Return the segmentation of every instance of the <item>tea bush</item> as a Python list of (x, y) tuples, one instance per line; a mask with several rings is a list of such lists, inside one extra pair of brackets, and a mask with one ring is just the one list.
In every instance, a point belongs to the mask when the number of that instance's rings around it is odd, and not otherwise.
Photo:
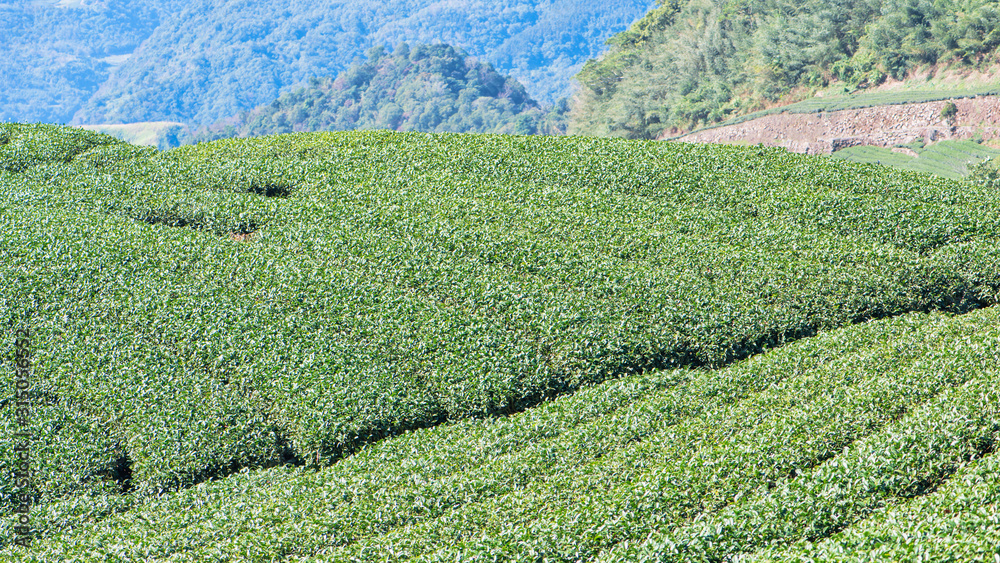
[[(874, 502), (873, 494), (902, 495), (906, 487), (919, 487), (922, 479), (939, 477), (999, 428), (989, 386), (995, 384), (995, 375), (984, 378), (968, 395), (948, 399), (945, 407), (933, 408), (936, 395), (968, 381), (980, 367), (995, 371), (996, 354), (983, 359), (981, 350), (997, 339), (996, 330), (973, 346), (961, 347), (963, 338), (989, 327), (990, 319), (948, 334), (934, 334), (940, 327), (889, 342), (885, 349), (871, 341), (872, 348), (767, 388), (759, 394), (644, 439), (638, 445), (609, 454), (573, 470), (558, 472), (512, 493), (462, 507), (436, 519), (396, 529), (384, 536), (355, 542), (342, 549), (318, 552), (331, 559), (392, 559), (398, 556), (440, 561), (489, 559), (513, 552), (556, 561), (590, 560), (617, 543), (666, 534), (669, 540), (650, 542), (649, 551), (620, 553), (622, 561), (651, 559), (716, 561), (772, 539), (795, 539), (813, 530), (794, 531), (826, 516), (826, 504), (836, 507), (829, 516), (839, 525), (850, 522), (849, 501), (857, 498), (858, 510)], [(800, 500), (777, 495), (784, 483), (797, 493), (813, 473), (826, 471), (818, 491)], [(893, 451), (879, 455), (867, 449), (857, 462), (848, 447), (873, 442), (882, 448), (888, 439)], [(686, 544), (675, 539), (667, 532), (697, 520)], [(931, 425), (943, 426), (939, 434), (929, 433), (918, 424), (927, 400)], [(898, 418), (910, 442), (898, 445), (895, 427), (882, 428)], [(930, 466), (908, 473), (902, 469), (910, 459)], [(875, 467), (858, 472), (837, 464), (867, 463)], [(737, 511), (757, 495), (766, 500)], [(844, 500), (828, 497), (842, 488)], [(848, 495), (857, 478), (856, 498)], [(880, 476), (894, 484), (881, 487)]]
[[(681, 381), (825, 330), (915, 311), (965, 312), (997, 303), (1000, 269), (995, 249), (1000, 227), (994, 190), (922, 175), (765, 149), (652, 143), (602, 139), (363, 132), (293, 135), (207, 143), (163, 153), (107, 142), (99, 135), (34, 126), (4, 125), (21, 158), (0, 172), (0, 313), (32, 317), (39, 385), (68, 409), (39, 412), (40, 425), (81, 415), (89, 426), (76, 428), (78, 449), (40, 442), (52, 456), (37, 513), (58, 531), (242, 469), (280, 465), (341, 466), (370, 443), (415, 429), (523, 411), (553, 398), (612, 380), (670, 367)], [(860, 402), (828, 407), (845, 421), (828, 443), (807, 441), (834, 421), (810, 410), (802, 430), (768, 444), (810, 443), (781, 457), (731, 458), (721, 437), (718, 450), (690, 450), (727, 458), (735, 480), (742, 462), (774, 467), (744, 482), (766, 483), (793, 469), (812, 467), (842, 447), (867, 436), (952, 382), (945, 371), (911, 394), (887, 381), (862, 395), (879, 407), (864, 415)], [(623, 495), (602, 497), (589, 506), (596, 518), (622, 508), (614, 499), (646, 507), (616, 476), (629, 458), (607, 454), (605, 472), (592, 475)], [(682, 508), (735, 494), (739, 480), (716, 481), (708, 464), (693, 474)], [(641, 519), (571, 548), (565, 543), (581, 529), (570, 527), (531, 549), (596, 553), (630, 526), (651, 531), (654, 525)], [(542, 488), (521, 504), (490, 499), (463, 509), (475, 521), (521, 506), (562, 506), (562, 493)], [(344, 537), (378, 528), (383, 509), (347, 509)], [(620, 444), (609, 430), (599, 430), (558, 451), (594, 452), (599, 444)], [(451, 524), (427, 520), (415, 546), (449, 536)], [(398, 524), (432, 514), (433, 495), (424, 495), (401, 515)], [(636, 412), (637, 436), (663, 429)], [(483, 555), (506, 544), (485, 541), (461, 547)], [(760, 418), (762, 436), (779, 435), (781, 421)], [(716, 439), (710, 428), (692, 424), (689, 435)], [(481, 478), (517, 476), (495, 467)], [(490, 489), (463, 485), (474, 500)], [(562, 466), (534, 458), (525, 468)], [(112, 472), (118, 481), (82, 478)], [(677, 412), (700, 412), (692, 402)], [(585, 478), (569, 468), (566, 479)]]
[[(317, 472), (283, 468), (248, 471), (153, 500), (39, 542), (29, 551), (10, 551), (26, 561), (93, 560), (112, 554), (124, 560), (224, 561), (236, 555), (253, 560), (451, 560), (481, 557), (515, 560), (714, 560), (768, 546), (795, 545), (795, 540), (821, 538), (914, 496), (935, 497), (935, 484), (973, 486), (961, 473), (968, 462), (992, 463), (989, 446), (997, 435), (998, 310), (992, 309), (952, 318), (939, 314), (913, 314), (834, 331), (797, 342), (718, 371), (674, 370), (635, 375), (592, 387), (507, 418), (471, 419), (388, 438)], [(976, 537), (956, 535), (952, 545), (982, 545)]]
[(44, 124), (16, 124), (0, 123), (0, 170), (12, 172), (22, 172), (33, 166), (48, 163), (68, 163), (75, 157), (96, 147), (125, 146), (123, 142), (108, 135), (97, 134), (75, 128)]
[(803, 540), (794, 543), (762, 549), (746, 561), (827, 561), (834, 562), (855, 561), (857, 553), (869, 553), (885, 561), (918, 560), (951, 561), (988, 561), (1000, 552), (1000, 514), (997, 509), (1000, 498), (1000, 484), (995, 477), (1000, 465), (1000, 457), (994, 454), (961, 466), (951, 478), (936, 490), (926, 495), (892, 505), (872, 514), (867, 519), (828, 538), (816, 541)]

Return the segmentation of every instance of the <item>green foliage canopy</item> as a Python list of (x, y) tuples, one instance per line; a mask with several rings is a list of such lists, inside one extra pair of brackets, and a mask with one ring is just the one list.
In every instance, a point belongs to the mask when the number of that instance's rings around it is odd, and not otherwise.
[(796, 88), (818, 87), (837, 79), (856, 89), (876, 85), (889, 77), (902, 78), (917, 65), (949, 63), (965, 67), (989, 63), (1000, 40), (1000, 7), (995, 0), (939, 0), (849, 0), (844, 2), (765, 0), (664, 0), (628, 30), (610, 39), (611, 50), (600, 59), (589, 60), (577, 77), (582, 87), (570, 132), (650, 140), (666, 133), (688, 130), (758, 109), (763, 103), (775, 101)]
[(380, 46), (369, 49), (367, 61), (356, 63), (335, 79), (312, 79), (309, 87), (300, 89), (238, 117), (200, 130), (190, 141), (205, 141), (234, 136), (244, 137), (295, 132), (364, 129), (388, 129), (402, 131), (534, 134), (557, 134), (565, 131), (565, 119), (557, 109), (544, 112), (516, 79), (499, 75), (491, 65), (478, 62), (463, 52), (447, 45), (410, 45), (402, 43), (390, 53)]
[[(837, 556), (855, 549), (890, 551), (897, 560), (919, 553), (970, 560), (996, 545), (997, 455), (991, 452), (998, 433), (998, 311), (989, 309), (954, 318), (940, 313), (906, 315), (820, 334), (718, 371), (679, 369), (638, 374), (590, 388), (509, 417), (465, 420), (389, 438), (316, 473), (287, 468), (254, 470), (129, 506), (129, 513), (97, 512), (25, 549), (0, 551), (0, 561), (46, 562), (69, 558), (98, 562), (109, 550), (122, 559), (147, 559), (150, 552), (181, 561), (222, 561), (236, 552), (260, 560), (302, 557), (327, 560), (396, 561), (411, 557), (440, 562), (502, 556), (512, 559), (540, 557), (553, 561), (717, 561), (736, 557), (765, 561), (853, 560)], [(66, 502), (46, 507), (46, 517), (69, 515), (80, 506)]]

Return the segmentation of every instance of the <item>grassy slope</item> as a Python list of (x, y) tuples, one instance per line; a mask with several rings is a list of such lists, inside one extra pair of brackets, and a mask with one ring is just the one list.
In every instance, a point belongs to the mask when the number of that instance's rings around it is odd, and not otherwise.
[[(996, 195), (984, 189), (919, 175), (769, 150), (587, 139), (369, 133), (301, 135), (206, 144), (165, 153), (123, 145), (110, 138), (62, 128), (6, 125), (0, 133), (0, 215), (5, 286), (0, 312), (6, 318), (32, 308), (38, 385), (40, 443), (39, 528), (53, 535), (150, 499), (157, 490), (183, 487), (238, 469), (293, 461), (326, 463), (364, 443), (413, 427), (521, 410), (547, 397), (651, 368), (690, 365), (718, 366), (820, 330), (908, 311), (939, 308), (961, 311), (997, 302)], [(837, 438), (844, 445), (882, 426), (878, 409)], [(409, 541), (448, 537), (450, 523), (427, 520)], [(473, 530), (500, 507), (523, 506), (506, 502), (469, 508)], [(781, 467), (811, 466), (829, 444), (816, 444)], [(392, 502), (420, 513), (438, 496), (424, 494)], [(906, 410), (931, 396), (902, 394), (885, 412)], [(306, 540), (291, 532), (295, 539), (267, 540), (261, 549), (283, 551)], [(377, 530), (383, 510), (344, 530)], [(122, 464), (132, 471), (128, 484), (105, 477)], [(719, 425), (722, 420), (689, 427), (692, 441)], [(691, 487), (694, 506), (714, 496), (713, 489)], [(631, 486), (614, 480), (619, 468), (600, 474), (626, 496)], [(247, 243), (230, 240), (228, 233), (257, 231)], [(537, 499), (562, 498), (558, 488), (538, 491)], [(691, 476), (692, 484), (714, 482), (710, 472)], [(612, 540), (598, 536), (586, 549), (599, 550)], [(484, 540), (468, 549), (505, 549)], [(956, 384), (947, 377), (929, 392)], [(333, 466), (348, 468), (355, 455)], [(3, 482), (6, 503), (13, 485)]]

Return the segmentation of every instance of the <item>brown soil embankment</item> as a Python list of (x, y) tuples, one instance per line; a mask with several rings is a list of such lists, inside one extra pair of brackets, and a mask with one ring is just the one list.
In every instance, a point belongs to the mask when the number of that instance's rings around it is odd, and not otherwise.
[(742, 144), (759, 144), (783, 147), (793, 152), (811, 154), (827, 154), (848, 146), (867, 145), (886, 147), (909, 143), (920, 137), (927, 142), (971, 138), (978, 133), (985, 139), (1000, 138), (1000, 97), (991, 96), (950, 100), (958, 110), (950, 125), (940, 117), (941, 110), (948, 100), (909, 104), (879, 106), (859, 109), (803, 114), (784, 113), (766, 116), (743, 123), (695, 132), (676, 139), (683, 142)]

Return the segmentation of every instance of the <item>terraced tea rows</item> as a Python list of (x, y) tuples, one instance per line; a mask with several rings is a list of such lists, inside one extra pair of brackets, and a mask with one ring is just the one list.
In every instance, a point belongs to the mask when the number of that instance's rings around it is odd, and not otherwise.
[[(908, 502), (933, 506), (952, 489), (986, 491), (990, 477), (963, 477), (971, 470), (994, 463), (992, 452), (1000, 427), (997, 379), (1000, 375), (1000, 312), (993, 308), (959, 317), (913, 314), (831, 332), (795, 343), (718, 371), (672, 370), (632, 376), (587, 389), (508, 418), (462, 421), (387, 439), (317, 472), (280, 468), (244, 472), (144, 503), (128, 513), (88, 523), (35, 545), (23, 561), (97, 560), (109, 553), (124, 560), (164, 561), (297, 560), (378, 561), (479, 559), (569, 561), (715, 561), (762, 547), (823, 538), (848, 526), (829, 543), (882, 521)], [(950, 541), (956, 553), (984, 545), (978, 536), (956, 534)]]
[[(860, 415), (861, 403), (844, 402), (836, 438), (782, 454), (772, 468), (740, 480), (740, 458), (727, 458), (734, 480), (712, 478), (712, 463), (692, 463), (691, 486), (670, 493), (647, 462), (697, 452), (706, 460), (730, 450), (745, 448), (733, 437), (717, 433), (751, 411), (707, 422), (687, 416), (702, 412), (700, 403), (678, 403), (678, 417), (649, 420), (641, 411), (613, 426), (659, 437), (672, 424), (686, 432), (687, 450), (666, 438), (645, 440), (634, 449), (608, 429), (593, 429), (544, 455), (543, 436), (499, 423), (459, 421), (519, 412), (550, 399), (611, 380), (640, 377), (643, 390), (692, 384), (707, 376), (702, 369), (665, 372), (654, 369), (716, 368), (818, 332), (877, 318), (938, 309), (965, 312), (996, 303), (1000, 285), (996, 192), (929, 176), (758, 149), (585, 139), (344, 132), (225, 141), (160, 153), (53, 126), (0, 125), (0, 315), (5, 343), (24, 322), (33, 328), (37, 476), (34, 498), (39, 537), (61, 537), (156, 498), (242, 469), (284, 465), (351, 467), (365, 445), (409, 430), (451, 423), (496, 424), (542, 458), (524, 458), (522, 469), (483, 470), (481, 486), (440, 487), (391, 505), (408, 507), (386, 525), (384, 509), (345, 509), (342, 537), (319, 531), (263, 539), (266, 554), (292, 553), (292, 547), (434, 554), (436, 541), (487, 555), (506, 540), (468, 539), (501, 513), (510, 521), (587, 506), (596, 518), (635, 508), (636, 519), (609, 524), (589, 542), (544, 523), (531, 550), (590, 558), (609, 546), (631, 544), (633, 529), (669, 533), (701, 509), (738, 493), (739, 483), (769, 483), (795, 468), (811, 468), (958, 381), (929, 373), (928, 388), (895, 389), (890, 381), (863, 390), (879, 408)], [(13, 417), (4, 416), (0, 498), (9, 514), (16, 491), (11, 470)], [(592, 505), (564, 495), (571, 482), (623, 495), (594, 497)], [(834, 421), (805, 412), (802, 432), (782, 439), (808, 438)], [(268, 534), (249, 522), (253, 537), (231, 534), (233, 550)], [(515, 502), (488, 491), (494, 481), (521, 495)], [(781, 421), (760, 419), (762, 436), (777, 436)], [(650, 479), (657, 498), (620, 478)], [(534, 475), (562, 467), (563, 480), (536, 481)], [(3, 392), (5, 416), (12, 410), (11, 391)], [(672, 505), (673, 516), (647, 516)], [(14, 378), (8, 361), (0, 377)]]
[(890, 505), (874, 513), (866, 520), (821, 541), (803, 541), (762, 550), (746, 561), (854, 561), (860, 552), (885, 561), (920, 560), (947, 561), (986, 561), (997, 556), (997, 548), (1000, 544), (1000, 515), (997, 508), (1000, 501), (1000, 484), (996, 477), (1000, 464), (1000, 458), (995, 453), (961, 466), (950, 479), (933, 492), (909, 501)]
[(858, 146), (846, 148), (833, 153), (832, 158), (838, 158), (856, 162), (878, 163), (903, 169), (929, 173), (950, 178), (960, 178), (968, 175), (971, 166), (990, 158), (996, 158), (1000, 153), (997, 149), (976, 143), (970, 140), (942, 141), (923, 147), (921, 142), (912, 143), (909, 148), (915, 152), (917, 156), (894, 152), (888, 148), (869, 146)]

